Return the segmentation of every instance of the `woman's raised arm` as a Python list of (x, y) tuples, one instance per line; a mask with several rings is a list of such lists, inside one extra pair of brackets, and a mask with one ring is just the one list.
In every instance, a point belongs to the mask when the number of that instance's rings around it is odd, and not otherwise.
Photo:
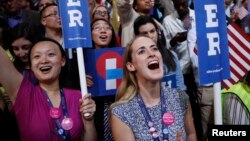
[(16, 68), (14, 67), (13, 63), (12, 63), (7, 55), (6, 51), (0, 46), (0, 83), (2, 84), (13, 103), (15, 102), (15, 99), (20, 86), (23, 78), (22, 74), (18, 72)]

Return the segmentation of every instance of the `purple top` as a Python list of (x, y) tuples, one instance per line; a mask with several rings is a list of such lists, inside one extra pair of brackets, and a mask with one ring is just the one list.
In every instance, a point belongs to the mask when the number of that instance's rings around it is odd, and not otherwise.
[[(48, 103), (46, 100), (46, 96), (40, 86), (34, 86), (27, 77), (24, 77), (18, 92), (15, 103), (13, 107), (13, 110), (16, 116), (17, 121), (21, 138), (22, 141), (59, 141), (63, 139), (57, 135), (56, 129), (56, 125), (55, 120), (50, 117), (49, 112), (50, 108)], [(64, 91), (66, 101), (67, 105), (67, 109), (69, 117), (72, 118), (74, 124), (72, 129), (70, 131), (71, 141), (79, 141), (84, 128), (81, 115), (79, 111), (80, 107), (79, 100), (81, 97), (81, 92), (77, 90), (67, 89), (63, 89)], [(61, 112), (62, 113), (62, 105), (59, 106)], [(63, 115), (61, 113), (60, 122)]]

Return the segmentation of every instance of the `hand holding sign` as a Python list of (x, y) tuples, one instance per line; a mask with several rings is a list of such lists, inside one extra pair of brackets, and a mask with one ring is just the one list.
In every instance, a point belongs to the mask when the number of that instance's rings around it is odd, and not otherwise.
[[(85, 95), (84, 95), (83, 99), (80, 99), (80, 106), (81, 104), (80, 108), (80, 112), (84, 114), (85, 121), (86, 120), (92, 120), (93, 118), (93, 116), (96, 110), (96, 106), (94, 101), (91, 97), (91, 94), (87, 94)], [(88, 115), (89, 116), (86, 116), (86, 112)]]

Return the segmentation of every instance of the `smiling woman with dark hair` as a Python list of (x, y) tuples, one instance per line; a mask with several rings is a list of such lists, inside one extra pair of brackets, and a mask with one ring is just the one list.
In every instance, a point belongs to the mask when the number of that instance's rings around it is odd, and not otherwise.
[[(95, 102), (91, 99), (91, 95), (87, 94), (82, 97), (80, 91), (71, 89), (64, 88), (59, 84), (61, 69), (66, 65), (66, 57), (61, 45), (57, 41), (50, 39), (43, 39), (34, 44), (30, 50), (29, 56), (31, 69), (38, 81), (38, 85), (32, 84), (30, 80), (17, 71), (8, 58), (2, 47), (0, 47), (0, 83), (2, 84), (13, 103), (13, 107), (12, 110), (16, 117), (22, 141), (37, 141), (35, 140), (44, 141), (56, 141), (60, 140), (67, 141), (71, 140), (78, 141), (96, 141), (96, 133), (94, 125), (93, 116), (96, 109)], [(84, 113), (90, 113), (90, 116), (86, 117), (85, 118)]]
[(92, 40), (94, 48), (108, 48), (117, 47), (117, 44), (115, 32), (112, 25), (111, 26), (110, 22), (104, 19), (100, 18), (93, 20), (91, 24), (92, 38)]
[(41, 38), (41, 35), (37, 34), (39, 33), (37, 29), (33, 26), (27, 23), (22, 23), (9, 30), (8, 38), (9, 40), (7, 43), (7, 45), (9, 49), (10, 52), (14, 58), (14, 62), (13, 62), (15, 66), (23, 75), (27, 75), (31, 81), (35, 83), (36, 81), (30, 69), (30, 65), (28, 61), (28, 54), (30, 50), (30, 49), (36, 41), (40, 38)]

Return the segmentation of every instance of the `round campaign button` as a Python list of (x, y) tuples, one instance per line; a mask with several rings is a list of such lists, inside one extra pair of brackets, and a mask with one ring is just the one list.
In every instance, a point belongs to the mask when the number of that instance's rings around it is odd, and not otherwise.
[(172, 113), (168, 112), (166, 112), (166, 114), (165, 112), (163, 116), (162, 119), (163, 117), (163, 122), (165, 125), (169, 125), (173, 124), (174, 120), (174, 117)]
[(166, 128), (163, 129), (163, 134), (168, 134), (168, 129)]
[(148, 124), (149, 127), (153, 127), (153, 122), (149, 121)]
[(68, 130), (72, 129), (73, 125), (73, 120), (70, 118), (64, 118), (62, 121), (61, 125), (64, 130)]
[(151, 133), (156, 132), (156, 129), (153, 127), (152, 126), (149, 130)]
[(152, 134), (153, 138), (157, 138), (159, 135), (155, 132)]
[(59, 118), (61, 115), (59, 108), (50, 108), (49, 114), (50, 116), (51, 117), (55, 119)]
[(62, 136), (64, 132), (63, 129), (59, 128), (57, 131), (58, 135)]

